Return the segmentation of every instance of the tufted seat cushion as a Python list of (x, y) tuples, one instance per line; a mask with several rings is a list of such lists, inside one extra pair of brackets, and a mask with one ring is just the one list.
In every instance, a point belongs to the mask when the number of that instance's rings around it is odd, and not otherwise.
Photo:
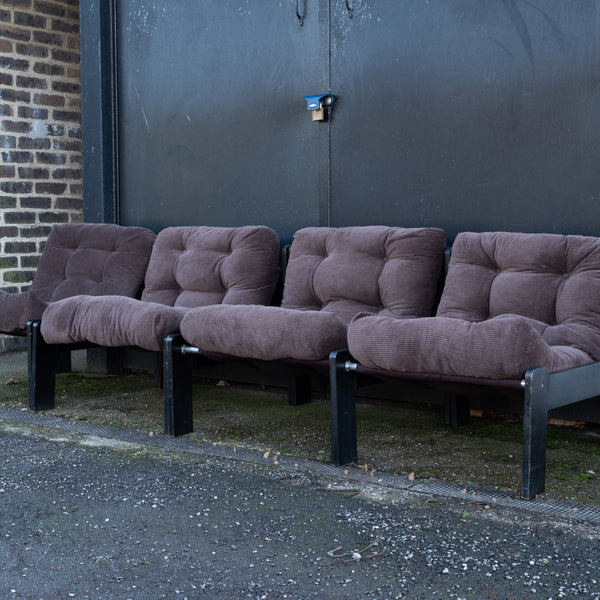
[(138, 294), (141, 288), (155, 237), (152, 231), (139, 227), (126, 227), (110, 224), (73, 223), (53, 225), (40, 260), (30, 291), (18, 294), (0, 293), (0, 332), (21, 335), (25, 332), (27, 321), (40, 319), (48, 303), (78, 294), (99, 295), (114, 294), (133, 297)]
[(349, 347), (354, 357), (365, 366), (400, 372), (421, 372), (498, 379), (521, 378), (527, 369), (545, 366), (552, 372), (581, 365), (600, 359), (600, 239), (591, 237), (509, 233), (461, 233), (454, 243), (448, 275), (436, 317), (407, 322), (359, 314), (350, 325), (348, 333)]
[(229, 228), (191, 226), (166, 228), (157, 235), (145, 278), (146, 285), (141, 300), (129, 300), (114, 296), (95, 298), (80, 296), (54, 303), (48, 307), (41, 325), (41, 333), (47, 343), (62, 344), (85, 342), (106, 346), (133, 346), (160, 352), (164, 336), (178, 331), (181, 318), (188, 308), (209, 304), (269, 303), (279, 275), (279, 239), (272, 229), (260, 226)]
[(340, 228), (306, 228), (295, 233), (288, 264), (281, 307), (257, 307), (253, 306), (225, 307), (210, 306), (189, 311), (181, 321), (181, 332), (186, 340), (204, 351), (228, 354), (236, 357), (269, 360), (288, 358), (315, 360), (326, 358), (333, 349), (345, 347), (347, 323), (358, 313), (364, 311), (399, 317), (416, 317), (431, 314), (445, 249), (445, 235), (442, 230), (430, 228), (408, 229), (379, 226)]
[(326, 357), (334, 348), (345, 347), (347, 326), (335, 313), (324, 311), (303, 311), (267, 306), (231, 306), (221, 305), (193, 309), (184, 318), (181, 325), (183, 337), (195, 344), (193, 340), (200, 341), (202, 350), (208, 353), (225, 354), (232, 356), (265, 360), (277, 360), (291, 358), (302, 360), (312, 360)]
[(46, 343), (65, 344), (80, 342), (88, 342), (107, 347), (117, 347), (134, 346), (156, 351), (160, 350), (164, 336), (178, 331), (179, 324), (185, 308), (175, 308), (151, 302), (142, 302), (138, 300), (116, 296), (93, 297), (82, 295), (68, 298), (49, 306), (41, 324), (41, 331)]

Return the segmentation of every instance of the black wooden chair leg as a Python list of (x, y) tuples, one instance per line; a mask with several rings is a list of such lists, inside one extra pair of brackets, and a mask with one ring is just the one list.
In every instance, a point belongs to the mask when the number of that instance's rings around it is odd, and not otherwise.
[(177, 436), (193, 432), (192, 372), (192, 355), (181, 353), (181, 347), (184, 339), (179, 335), (170, 335), (165, 338), (163, 345), (163, 382), (164, 404), (164, 433), (171, 436)]
[(526, 499), (533, 499), (538, 495), (544, 492), (545, 488), (546, 449), (548, 412), (549, 376), (547, 368), (544, 367), (528, 371), (525, 377), (523, 449), (522, 468), (522, 483), (521, 498)]
[(297, 406), (311, 402), (311, 379), (310, 375), (294, 375), (290, 377), (288, 385), (288, 400), (290, 405)]
[(72, 370), (71, 350), (62, 350), (57, 352), (57, 356), (56, 373), (70, 373)]
[(27, 329), (28, 353), (28, 384), (29, 408), (34, 411), (53, 409), (55, 405), (55, 382), (58, 352), (56, 346), (45, 343), (40, 331), (40, 322), (28, 322)]
[(455, 429), (461, 426), (469, 424), (470, 420), (470, 401), (468, 396), (461, 394), (448, 394), (445, 399), (445, 419), (446, 425), (448, 425)]
[(336, 465), (340, 465), (355, 462), (357, 458), (356, 409), (355, 405), (356, 373), (346, 368), (346, 362), (351, 359), (349, 352), (345, 350), (331, 352), (330, 359), (330, 383), (331, 405), (331, 461)]
[(163, 354), (160, 352), (155, 352), (153, 357), (154, 369), (154, 386), (157, 388), (163, 388), (163, 362), (164, 364)]

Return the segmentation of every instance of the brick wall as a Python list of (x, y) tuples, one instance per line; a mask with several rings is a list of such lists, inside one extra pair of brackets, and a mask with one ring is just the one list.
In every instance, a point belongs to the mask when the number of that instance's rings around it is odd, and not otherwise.
[(79, 0), (0, 0), (0, 289), (12, 292), (24, 291), (29, 286), (52, 223), (81, 221), (83, 213), (81, 157), (81, 106), (79, 52)]

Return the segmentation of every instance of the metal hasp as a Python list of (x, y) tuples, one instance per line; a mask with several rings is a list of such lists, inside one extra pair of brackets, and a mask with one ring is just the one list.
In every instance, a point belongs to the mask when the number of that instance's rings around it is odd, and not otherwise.
[(334, 101), (334, 96), (330, 94), (319, 94), (315, 95), (303, 96), (307, 102), (307, 107), (311, 114), (313, 121), (326, 121), (331, 107)]

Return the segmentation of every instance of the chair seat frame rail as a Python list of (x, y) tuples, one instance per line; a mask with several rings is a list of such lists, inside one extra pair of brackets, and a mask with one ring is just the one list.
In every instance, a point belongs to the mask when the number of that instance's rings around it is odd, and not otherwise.
[[(546, 367), (531, 369), (526, 372), (522, 380), (496, 382), (499, 387), (519, 387), (523, 396), (523, 436), (521, 498), (531, 500), (545, 491), (546, 466), (546, 447), (549, 411), (600, 395), (600, 361), (590, 364), (550, 374)], [(332, 352), (330, 356), (331, 424), (331, 459), (334, 464), (341, 465), (354, 462), (358, 459), (355, 398), (357, 386), (357, 376), (361, 371), (361, 365), (354, 360), (346, 348)], [(459, 380), (462, 385), (469, 382), (469, 378), (453, 378), (432, 374), (428, 380), (427, 374), (409, 374), (380, 371), (381, 378), (415, 382), (454, 383)], [(470, 378), (471, 385), (494, 385), (493, 380), (481, 380)], [(371, 377), (375, 371), (369, 368), (368, 373)]]

